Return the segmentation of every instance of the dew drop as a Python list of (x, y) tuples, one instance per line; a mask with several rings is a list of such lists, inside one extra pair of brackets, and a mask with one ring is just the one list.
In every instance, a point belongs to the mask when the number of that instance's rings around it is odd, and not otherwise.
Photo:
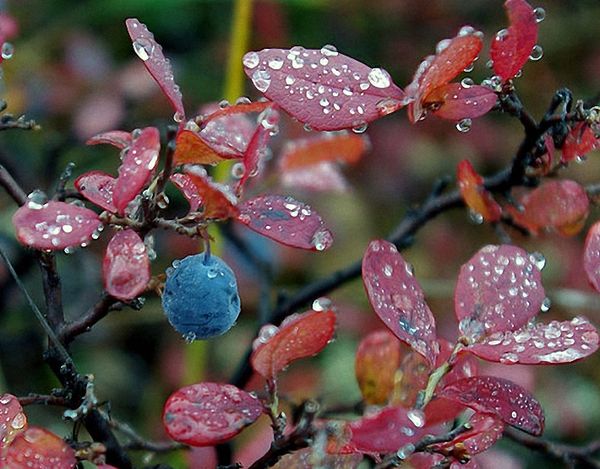
[(279, 331), (278, 327), (272, 324), (267, 324), (263, 326), (262, 326), (259, 332), (258, 337), (258, 341), (261, 343), (265, 343), (269, 341), (269, 339), (273, 337)]
[(469, 209), (469, 218), (473, 224), (481, 224), (484, 222), (484, 218), (482, 214), (472, 209)]
[(406, 413), (409, 420), (413, 423), (414, 426), (418, 428), (422, 428), (424, 426), (425, 422), (425, 415), (423, 411), (418, 409), (412, 409)]
[(283, 66), (284, 62), (283, 58), (279, 57), (274, 57), (270, 59), (269, 59), (267, 63), (270, 68), (274, 70), (280, 70)]
[(495, 39), (498, 41), (503, 41), (507, 38), (509, 33), (507, 29), (502, 29), (496, 33)]
[(213, 268), (211, 268), (207, 270), (207, 278), (212, 279), (216, 278), (218, 274), (218, 270)]
[(271, 78), (270, 73), (266, 70), (256, 70), (253, 74), (251, 78), (254, 85), (257, 89), (263, 93), (267, 91), (271, 83)]
[(461, 82), (461, 86), (464, 88), (469, 88), (473, 86), (474, 84), (474, 82), (472, 78), (466, 77)]
[(357, 134), (359, 134), (363, 133), (367, 130), (368, 126), (369, 125), (365, 122), (360, 122), (352, 127), (352, 131)]
[(374, 68), (370, 70), (368, 75), (368, 79), (371, 84), (372, 85), (377, 88), (386, 88), (390, 86), (391, 80), (390, 76), (387, 71), (380, 68)]
[(313, 301), (312, 306), (313, 311), (322, 312), (331, 309), (331, 307), (332, 303), (330, 299), (325, 297), (320, 297)]
[(184, 339), (186, 343), (190, 344), (194, 342), (196, 340), (196, 336), (195, 332), (191, 331), (187, 331), (183, 336)]
[(472, 26), (466, 25), (462, 27), (461, 27), (458, 33), (458, 36), (466, 36), (475, 33), (475, 29)]
[(376, 103), (376, 108), (380, 116), (384, 116), (394, 112), (401, 106), (400, 102), (398, 100), (391, 98), (384, 98)]
[(396, 454), (399, 459), (403, 460), (408, 458), (415, 450), (415, 446), (413, 444), (409, 444), (398, 450)]
[(540, 270), (541, 270), (545, 267), (546, 261), (544, 255), (539, 252), (535, 252), (531, 254), (530, 253), (529, 260)]
[(439, 41), (436, 46), (436, 54), (440, 54), (450, 45), (451, 41), (450, 39), (446, 39)]
[(533, 11), (536, 22), (538, 23), (542, 22), (545, 18), (546, 17), (546, 13), (544, 9), (540, 7), (538, 7), (533, 10)]
[(471, 128), (472, 124), (472, 120), (470, 118), (466, 118), (461, 120), (457, 122), (456, 127), (458, 131), (463, 133), (468, 132)]
[(237, 162), (232, 166), (231, 170), (231, 174), (233, 178), (238, 179), (242, 178), (244, 174), (245, 169), (244, 168), (244, 164), (241, 162)]
[(533, 48), (529, 57), (529, 59), (533, 61), (537, 61), (541, 59), (543, 56), (543, 48), (539, 45), (535, 45)]
[(546, 297), (542, 302), (540, 309), (541, 312), (548, 312), (551, 307), (551, 302), (550, 298)]
[(3, 59), (7, 60), (12, 58), (14, 54), (14, 47), (12, 43), (8, 42), (4, 42), (2, 45), (1, 50), (1, 55)]
[(391, 265), (387, 264), (385, 264), (383, 269), (384, 275), (387, 277), (391, 277), (393, 273), (393, 268)]
[(338, 55), (338, 52), (335, 46), (328, 44), (323, 46), (320, 50), (321, 54), (322, 54), (329, 57), (333, 57)]
[(249, 52), (244, 55), (243, 60), (243, 65), (248, 68), (251, 69), (255, 68), (258, 64), (259, 64), (260, 60), (258, 53), (254, 52)]
[(154, 49), (154, 45), (149, 39), (145, 38), (138, 38), (132, 43), (134, 51), (139, 58), (143, 61), (147, 61), (152, 56)]
[(295, 78), (292, 76), (288, 75), (287, 77), (286, 75), (285, 81), (286, 85), (290, 86), (294, 84), (295, 82)]
[(179, 112), (175, 112), (173, 116), (173, 120), (178, 123), (182, 122), (183, 121), (185, 117), (184, 114), (178, 111)]

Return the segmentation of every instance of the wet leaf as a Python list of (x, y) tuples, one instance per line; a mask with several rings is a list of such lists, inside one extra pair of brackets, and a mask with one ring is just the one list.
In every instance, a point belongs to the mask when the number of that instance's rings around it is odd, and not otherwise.
[[(227, 159), (242, 158), (245, 152), (249, 142), (255, 132), (257, 124), (250, 119), (246, 114), (226, 114), (217, 118), (202, 122), (203, 128), (197, 133), (203, 142), (207, 145), (222, 159)], [(273, 105), (269, 101), (265, 104)], [(206, 118), (211, 119), (212, 114)], [(221, 110), (222, 111), (229, 109), (229, 107)], [(219, 114), (218, 110), (215, 114)]]
[(386, 404), (394, 389), (395, 375), (400, 365), (401, 355), (400, 341), (388, 330), (379, 330), (371, 333), (362, 339), (357, 350), (355, 360), (355, 371), (358, 384), (364, 401), (368, 404), (377, 404), (382, 405)]
[(584, 251), (583, 264), (589, 283), (598, 291), (600, 291), (600, 222), (596, 222), (589, 230), (586, 238)]
[(466, 87), (459, 83), (450, 83), (436, 88), (423, 99), (423, 107), (432, 108), (435, 115), (440, 118), (452, 120), (461, 120), (465, 118), (474, 118), (479, 117), (485, 114), (493, 108), (497, 101), (497, 96), (490, 88), (477, 85)]
[(485, 188), (483, 179), (475, 170), (469, 160), (465, 159), (460, 162), (457, 167), (457, 176), (459, 188), (462, 197), (469, 209), (473, 212), (482, 216), (486, 221), (495, 222), (499, 220), (502, 214), (502, 210), (489, 191)]
[(163, 414), (163, 421), (164, 427), (170, 437), (177, 441), (193, 446), (210, 446), (227, 441), (256, 420), (263, 413), (263, 404), (258, 398), (232, 385), (206, 382), (183, 387), (172, 394), (165, 403)]
[(214, 164), (229, 159), (242, 157), (242, 154), (229, 155), (225, 156), (216, 152), (199, 134), (191, 130), (183, 129), (177, 134), (176, 141), (176, 148), (173, 157), (173, 164), (176, 166), (188, 163), (195, 164)]
[(211, 113), (202, 119), (202, 123), (206, 125), (212, 121), (220, 120), (226, 117), (230, 118), (234, 117), (240, 117), (239, 114), (244, 114), (260, 112), (264, 111), (268, 107), (274, 106), (272, 102), (265, 100), (242, 103), (237, 103), (233, 105), (228, 105)]
[(475, 413), (469, 420), (471, 429), (459, 434), (456, 438), (451, 441), (438, 444), (433, 447), (437, 450), (444, 450), (448, 451), (457, 458), (464, 457), (465, 454), (472, 455), (480, 453), (488, 449), (495, 444), (498, 440), (502, 438), (504, 427), (503, 422), (494, 415), (479, 413)]
[(520, 386), (505, 379), (489, 376), (477, 376), (457, 381), (445, 387), (438, 392), (439, 396), (461, 403), (479, 412), (495, 415), (508, 424), (526, 432), (538, 436), (542, 434), (544, 426), (544, 416), (542, 408), (538, 401), (526, 390)]
[(363, 458), (361, 455), (353, 454), (330, 455), (324, 453), (316, 448), (309, 447), (284, 455), (273, 467), (273, 469), (312, 469), (317, 468), (338, 469), (356, 469)]
[(400, 88), (394, 84), (389, 74), (383, 69), (370, 67), (340, 53), (331, 46), (325, 46), (320, 50), (306, 49), (298, 46), (291, 49), (265, 49), (258, 52), (248, 52), (243, 59), (245, 71), (257, 89), (295, 118), (317, 130), (336, 130), (355, 127), (363, 129), (367, 123), (398, 109), (403, 105), (404, 94)]
[(435, 320), (425, 301), (423, 291), (414, 276), (411, 267), (401, 256), (394, 245), (384, 240), (375, 240), (370, 243), (363, 258), (362, 265), (362, 278), (371, 304), (375, 312), (389, 329), (400, 339), (426, 358), (430, 364), (434, 364), (438, 351), (436, 336)]
[(94, 233), (100, 229), (102, 224), (97, 214), (89, 209), (62, 202), (50, 201), (43, 205), (30, 201), (16, 211), (12, 219), (16, 232), (17, 239), (24, 245), (41, 250), (61, 250), (68, 247), (73, 247), (89, 243)]
[(497, 332), (485, 338), (482, 342), (469, 346), (466, 350), (486, 360), (508, 364), (562, 364), (574, 362), (590, 355), (598, 349), (599, 337), (595, 328), (585, 317), (577, 317), (570, 321), (553, 321), (548, 324), (529, 325), (513, 332)]
[(481, 249), (465, 264), (461, 267), (455, 291), (455, 310), (461, 332), (473, 341), (477, 341), (485, 333), (512, 331), (519, 329), (538, 313), (545, 297), (545, 293), (541, 280), (541, 272), (536, 263), (540, 261), (519, 247), (508, 245), (488, 245)]
[(562, 163), (567, 163), (573, 161), (582, 161), (588, 153), (600, 147), (599, 140), (590, 126), (584, 122), (580, 122), (575, 124), (566, 137), (562, 147), (561, 160)]
[(263, 326), (253, 346), (253, 350), (250, 361), (254, 370), (266, 379), (271, 380), (275, 379), (278, 373), (294, 361), (315, 355), (321, 351), (332, 339), (335, 332), (336, 317), (334, 312), (330, 310), (324, 311), (311, 311), (290, 316), (283, 322), (279, 328), (273, 325)]
[(490, 54), (493, 64), (494, 73), (504, 81), (514, 78), (519, 72), (528, 60), (536, 43), (538, 34), (538, 27), (533, 8), (524, 0), (506, 0), (504, 4), (509, 20), (509, 27), (497, 33), (491, 44)]
[(348, 188), (348, 183), (337, 164), (325, 161), (297, 169), (288, 170), (281, 174), (281, 182), (284, 187), (299, 189), (303, 189), (309, 191), (320, 191), (345, 192)]
[(13, 395), (7, 393), (0, 395), (0, 454), (2, 454), (4, 448), (8, 447), (16, 436), (27, 429), (27, 418), (17, 398)]
[(116, 208), (113, 202), (113, 196), (116, 179), (108, 174), (98, 170), (94, 170), (83, 174), (74, 181), (74, 186), (86, 199), (105, 210), (112, 212), (116, 212)]
[(163, 55), (162, 48), (155, 40), (154, 35), (150, 32), (145, 24), (141, 23), (136, 18), (130, 18), (126, 20), (126, 26), (133, 45), (134, 52), (143, 61), (144, 65), (161, 89), (170, 102), (178, 117), (175, 121), (180, 121), (184, 119), (185, 113), (182, 100), (182, 95), (180, 91), (179, 86), (175, 83), (172, 68), (168, 59)]
[(334, 240), (330, 231), (326, 228), (320, 215), (309, 206), (292, 198), (278, 195), (263, 195), (243, 202), (238, 205), (240, 212), (237, 219), (251, 229), (282, 244), (303, 249), (322, 251), (329, 248)]
[(103, 277), (105, 290), (114, 297), (125, 301), (133, 299), (140, 295), (145, 289), (150, 279), (150, 263), (145, 244), (136, 232), (130, 229), (126, 229), (115, 234), (108, 244), (103, 262)]
[(202, 198), (195, 183), (189, 175), (182, 173), (173, 173), (170, 177), (171, 182), (179, 189), (189, 203), (189, 212), (193, 212), (197, 211), (202, 202)]
[(108, 144), (116, 147), (120, 149), (124, 149), (131, 145), (133, 139), (131, 133), (124, 131), (115, 130), (101, 133), (90, 138), (86, 141), (86, 145)]
[(141, 191), (151, 178), (156, 168), (158, 162), (160, 147), (160, 135), (158, 129), (154, 127), (147, 127), (141, 131), (139, 135), (133, 140), (132, 144), (123, 156), (123, 160), (118, 170), (118, 176), (113, 193), (113, 202), (119, 214), (123, 215), (127, 206)]
[(576, 234), (583, 228), (589, 212), (589, 200), (585, 189), (575, 181), (569, 180), (552, 180), (543, 184), (524, 195), (519, 202), (522, 207), (522, 211), (512, 208), (508, 208), (515, 222), (537, 235), (542, 230), (552, 230), (563, 236), (572, 236)]
[(7, 449), (4, 455), (7, 466), (13, 469), (73, 469), (77, 463), (73, 449), (69, 446), (60, 438), (56, 435), (45, 429), (37, 427), (30, 427), (25, 431), (16, 436), (12, 443)]
[(239, 208), (235, 205), (236, 201), (235, 195), (231, 191), (229, 187), (219, 183), (214, 182), (211, 178), (206, 175), (205, 171), (197, 171), (191, 170), (184, 174), (190, 182), (196, 186), (197, 195), (201, 200), (200, 204), (202, 208), (205, 219), (228, 219), (237, 216), (239, 212)]

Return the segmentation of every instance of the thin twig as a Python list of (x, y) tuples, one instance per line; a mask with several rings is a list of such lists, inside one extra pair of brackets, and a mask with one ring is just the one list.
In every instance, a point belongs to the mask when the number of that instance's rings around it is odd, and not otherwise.
[(89, 331), (91, 327), (105, 317), (112, 309), (112, 307), (119, 301), (107, 293), (103, 292), (100, 297), (100, 298), (86, 313), (76, 320), (63, 326), (60, 331), (59, 336), (62, 342), (66, 344), (70, 343), (76, 336)]

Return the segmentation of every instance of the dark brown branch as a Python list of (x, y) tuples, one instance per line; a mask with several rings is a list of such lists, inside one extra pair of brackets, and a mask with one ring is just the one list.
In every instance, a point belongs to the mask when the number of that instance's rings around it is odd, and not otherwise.
[(56, 406), (67, 407), (69, 402), (63, 397), (59, 396), (36, 394), (32, 393), (27, 396), (19, 397), (18, 396), (18, 400), (21, 406), (36, 405), (51, 405)]
[(0, 164), (0, 184), (18, 205), (21, 206), (27, 202), (27, 195), (4, 166)]
[(64, 344), (69, 344), (76, 336), (89, 331), (92, 327), (95, 324), (105, 317), (112, 309), (112, 308), (118, 301), (107, 293), (103, 292), (97, 303), (89, 309), (86, 313), (76, 320), (63, 326), (60, 331), (59, 337)]

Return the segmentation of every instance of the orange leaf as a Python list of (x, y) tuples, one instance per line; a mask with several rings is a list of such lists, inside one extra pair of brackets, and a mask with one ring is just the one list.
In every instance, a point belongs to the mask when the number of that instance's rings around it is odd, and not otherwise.
[(232, 158), (228, 156), (221, 155), (211, 148), (208, 143), (201, 138), (198, 134), (191, 130), (184, 130), (179, 132), (176, 138), (176, 149), (173, 158), (173, 162), (175, 166), (187, 163), (200, 164), (213, 164)]
[(482, 177), (475, 171), (470, 161), (465, 159), (460, 162), (457, 167), (457, 175), (460, 192), (465, 204), (474, 212), (483, 216), (486, 221), (495, 222), (499, 220), (501, 216), (501, 208), (490, 193), (485, 188)]

